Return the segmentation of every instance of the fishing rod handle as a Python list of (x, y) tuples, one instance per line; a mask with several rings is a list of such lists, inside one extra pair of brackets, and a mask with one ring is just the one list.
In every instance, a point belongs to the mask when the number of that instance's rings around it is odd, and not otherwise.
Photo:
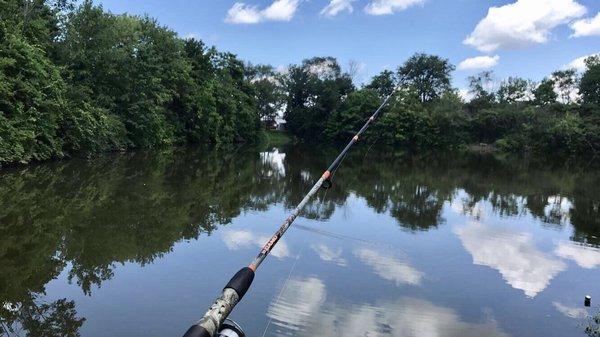
[(189, 328), (183, 337), (215, 337), (217, 334), (221, 325), (229, 315), (238, 302), (241, 300), (251, 285), (254, 278), (254, 270), (248, 267), (239, 270), (228, 283), (223, 290), (221, 296), (215, 300), (213, 304), (198, 323)]

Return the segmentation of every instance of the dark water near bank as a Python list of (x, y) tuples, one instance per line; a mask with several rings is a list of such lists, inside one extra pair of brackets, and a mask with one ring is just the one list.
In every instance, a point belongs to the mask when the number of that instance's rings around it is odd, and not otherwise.
[[(600, 301), (600, 172), (581, 165), (547, 164), (468, 155), (450, 155), (413, 159), (388, 153), (362, 152), (347, 158), (336, 177), (335, 186), (310, 205), (258, 272), (253, 287), (232, 315), (250, 337), (273, 336), (584, 336), (586, 317)], [(0, 171), (0, 316), (4, 335), (30, 336), (179, 336), (200, 317), (231, 275), (249, 262), (322, 171), (335, 152), (316, 153), (299, 147), (265, 150), (210, 151), (190, 150), (114, 155), (88, 161), (77, 159), (25, 168)], [(589, 312), (582, 306), (585, 294), (593, 295), (593, 305)]]

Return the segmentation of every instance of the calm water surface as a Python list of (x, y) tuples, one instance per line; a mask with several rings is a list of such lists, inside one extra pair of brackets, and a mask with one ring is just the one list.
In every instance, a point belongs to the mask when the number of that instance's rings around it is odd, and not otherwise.
[[(600, 297), (600, 172), (580, 165), (546, 164), (479, 156), (451, 155), (415, 159), (389, 153), (362, 152), (347, 158), (337, 175), (334, 187), (312, 202), (260, 269), (252, 288), (231, 316), (244, 327), (248, 336), (425, 336), (583, 336), (587, 315), (596, 312)], [(179, 336), (201, 316), (235, 270), (247, 265), (335, 155), (334, 151), (318, 152), (292, 147), (227, 151), (182, 150), (112, 155), (91, 161), (77, 159), (0, 172), (0, 333), (11, 336)], [(582, 304), (586, 293), (594, 298), (589, 312)]]

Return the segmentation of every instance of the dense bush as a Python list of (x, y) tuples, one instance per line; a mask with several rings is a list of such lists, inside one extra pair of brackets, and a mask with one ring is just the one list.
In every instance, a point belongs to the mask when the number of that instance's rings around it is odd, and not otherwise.
[(42, 160), (63, 155), (63, 140), (58, 134), (59, 126), (68, 106), (64, 99), (66, 86), (59, 72), (59, 68), (51, 62), (40, 48), (27, 42), (23, 37), (10, 31), (0, 23), (0, 36), (1, 40), (0, 49), (0, 162), (27, 162), (33, 160)]
[(180, 143), (226, 143), (256, 141), (261, 135), (260, 116), (253, 87), (246, 77), (247, 67), (234, 55), (207, 48), (201, 41), (179, 39), (175, 33), (147, 17), (111, 14), (85, 0), (77, 9), (66, 1), (30, 1), (8, 0), (0, 4), (0, 164), (58, 158), (79, 152), (90, 153), (134, 147), (150, 147)]

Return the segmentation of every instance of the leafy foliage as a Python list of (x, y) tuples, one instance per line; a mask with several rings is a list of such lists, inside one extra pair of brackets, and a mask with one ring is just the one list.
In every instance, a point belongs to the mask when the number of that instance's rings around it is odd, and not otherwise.
[(590, 322), (588, 324), (585, 329), (585, 333), (590, 337), (599, 337), (600, 335), (600, 313), (599, 313), (589, 319)]
[(559, 95), (554, 91), (555, 82), (551, 79), (546, 78), (541, 81), (539, 85), (535, 88), (533, 92), (536, 105), (547, 105), (555, 103)]
[(428, 102), (439, 98), (444, 92), (449, 90), (451, 86), (451, 78), (450, 74), (455, 68), (449, 61), (438, 56), (419, 53), (409, 58), (403, 65), (398, 68), (398, 78), (400, 83), (405, 86), (411, 87), (419, 96), (421, 102)]
[(206, 48), (201, 41), (179, 39), (173, 31), (161, 26), (152, 18), (112, 14), (88, 0), (76, 8), (67, 1), (26, 1), (10, 0), (2, 3), (0, 10), (3, 19), (0, 25), (1, 48), (0, 57), (0, 164), (50, 159), (81, 153), (91, 153), (137, 147), (152, 147), (183, 143), (217, 143), (252, 142), (261, 138), (260, 117), (254, 86), (245, 76), (245, 66), (235, 55)]
[[(600, 77), (596, 75), (600, 68), (600, 61), (596, 58), (587, 59), (588, 68), (579, 83), (577, 74), (571, 70), (558, 71), (538, 84), (520, 77), (509, 77), (498, 84), (493, 72), (485, 71), (468, 78), (471, 100), (465, 103), (450, 85), (450, 76), (453, 66), (440, 57), (417, 53), (400, 67), (397, 74), (387, 71), (381, 72), (361, 89), (356, 90), (347, 80), (349, 76), (340, 72), (337, 62), (332, 58), (317, 58), (306, 60), (300, 65), (293, 65), (283, 79), (287, 100), (286, 117), (290, 131), (297, 137), (306, 141), (320, 140), (324, 137), (333, 141), (345, 141), (352, 137), (387, 95), (399, 88), (379, 121), (368, 131), (367, 138), (372, 137), (383, 143), (414, 151), (441, 148), (455, 148), (472, 144), (487, 143), (502, 151), (527, 153), (548, 151), (564, 155), (593, 155), (600, 151), (600, 105), (597, 100)], [(575, 102), (577, 84), (583, 100), (581, 106)]]
[(335, 59), (330, 57), (318, 57), (306, 60), (300, 65), (291, 66), (284, 81), (285, 90), (288, 94), (285, 115), (288, 129), (306, 140), (317, 140), (323, 137), (322, 130), (333, 113), (339, 106), (344, 98), (354, 90), (351, 78), (347, 74), (343, 74), (339, 65)]
[(59, 68), (51, 62), (40, 48), (27, 42), (25, 38), (8, 30), (3, 24), (0, 28), (2, 37), (0, 52), (0, 162), (25, 162), (63, 156), (63, 141), (58, 133), (60, 122), (66, 112), (67, 105), (64, 99), (66, 86), (60, 75)]
[(600, 108), (600, 56), (595, 56), (589, 58), (585, 60), (586, 66), (586, 70), (581, 79), (580, 88), (580, 92), (582, 96), (584, 103)]

